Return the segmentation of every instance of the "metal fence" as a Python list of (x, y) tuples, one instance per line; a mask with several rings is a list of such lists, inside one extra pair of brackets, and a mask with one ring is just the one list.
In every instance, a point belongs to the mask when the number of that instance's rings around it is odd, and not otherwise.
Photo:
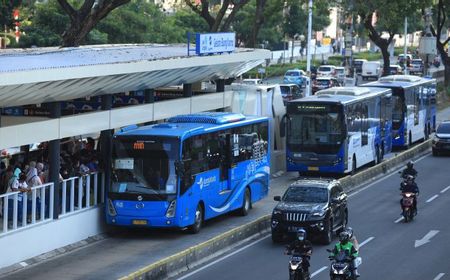
[(42, 223), (50, 221), (54, 219), (54, 196), (60, 195), (61, 207), (57, 210), (60, 217), (94, 207), (104, 202), (105, 187), (104, 184), (105, 178), (104, 173), (95, 172), (78, 177), (73, 177), (62, 181), (59, 194), (55, 194), (54, 186), (53, 182), (34, 187), (28, 192), (13, 192), (0, 195), (0, 237), (6, 234)]

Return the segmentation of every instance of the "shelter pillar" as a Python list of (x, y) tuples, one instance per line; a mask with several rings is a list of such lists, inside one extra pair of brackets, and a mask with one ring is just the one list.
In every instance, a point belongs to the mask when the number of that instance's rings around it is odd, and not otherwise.
[[(49, 142), (48, 146), (49, 152), (48, 160), (49, 166), (49, 177), (48, 182), (52, 182), (54, 184), (53, 215), (54, 219), (58, 219), (60, 213), (61, 205), (61, 199), (60, 195), (61, 191), (61, 187), (59, 178), (60, 174), (60, 139), (56, 139)], [(52, 102), (47, 104), (50, 112), (50, 118), (61, 118), (61, 106), (60, 102)]]
[(225, 90), (225, 80), (223, 79), (219, 79), (215, 81), (216, 83), (216, 92), (224, 92)]
[[(105, 179), (104, 184), (105, 189), (108, 189), (111, 183), (111, 177), (112, 159), (111, 154), (112, 156), (112, 136), (114, 131), (110, 129), (101, 131), (100, 136), (99, 142), (100, 148), (100, 154), (102, 165), (103, 171), (105, 175)], [(113, 95), (103, 95), (101, 98), (101, 110), (112, 110), (112, 105)]]
[(193, 93), (192, 92), (192, 84), (188, 83), (190, 84), (183, 84), (183, 97), (192, 97)]

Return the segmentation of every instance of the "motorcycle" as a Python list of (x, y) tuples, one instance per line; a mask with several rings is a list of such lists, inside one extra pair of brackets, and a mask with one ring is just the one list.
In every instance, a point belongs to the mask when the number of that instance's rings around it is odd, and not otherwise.
[(291, 256), (289, 262), (289, 279), (292, 280), (310, 280), (310, 276), (308, 272), (303, 270), (303, 256), (295, 252), (294, 253), (290, 252), (285, 253)]
[[(329, 258), (332, 262), (330, 266), (330, 279), (333, 280), (355, 280), (356, 278), (353, 274), (351, 268), (351, 266), (352, 260), (344, 250), (341, 250), (337, 255), (333, 256), (329, 256)], [(327, 250), (328, 252), (332, 252), (332, 250)]]
[(411, 192), (403, 192), (402, 195), (401, 206), (402, 204), (402, 214), (406, 223), (412, 221), (415, 215), (414, 206), (415, 193)]

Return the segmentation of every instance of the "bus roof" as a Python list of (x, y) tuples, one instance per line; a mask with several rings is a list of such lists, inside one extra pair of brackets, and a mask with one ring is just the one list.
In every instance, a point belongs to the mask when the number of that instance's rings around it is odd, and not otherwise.
[(349, 87), (338, 87), (336, 88), (331, 88), (323, 91), (322, 90), (320, 94), (290, 101), (288, 103), (315, 102), (340, 103), (345, 105), (346, 104), (350, 104), (359, 100), (371, 98), (381, 93), (391, 93), (391, 90), (386, 88), (377, 88), (373, 87), (369, 88)]
[(259, 122), (267, 119), (267, 117), (251, 116), (245, 116), (241, 114), (224, 112), (203, 112), (194, 114), (180, 115), (170, 118), (166, 122), (158, 124), (144, 126), (133, 129), (123, 130), (115, 134), (115, 136), (158, 136), (179, 137), (183, 138), (188, 134), (192, 135), (201, 134), (206, 132), (219, 130), (233, 127), (237, 124), (247, 124)]
[(433, 82), (433, 79), (425, 78), (420, 77), (411, 75), (389, 75), (391, 76), (386, 76), (381, 78), (377, 81), (368, 83), (363, 86), (373, 87), (396, 88), (408, 88), (417, 85), (425, 83)]

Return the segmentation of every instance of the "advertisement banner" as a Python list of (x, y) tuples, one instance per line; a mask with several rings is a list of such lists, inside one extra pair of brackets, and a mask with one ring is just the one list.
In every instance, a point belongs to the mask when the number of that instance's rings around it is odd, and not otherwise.
[(196, 36), (196, 54), (199, 55), (228, 52), (233, 52), (235, 49), (236, 37), (235, 33), (207, 33), (203, 34), (197, 33)]

